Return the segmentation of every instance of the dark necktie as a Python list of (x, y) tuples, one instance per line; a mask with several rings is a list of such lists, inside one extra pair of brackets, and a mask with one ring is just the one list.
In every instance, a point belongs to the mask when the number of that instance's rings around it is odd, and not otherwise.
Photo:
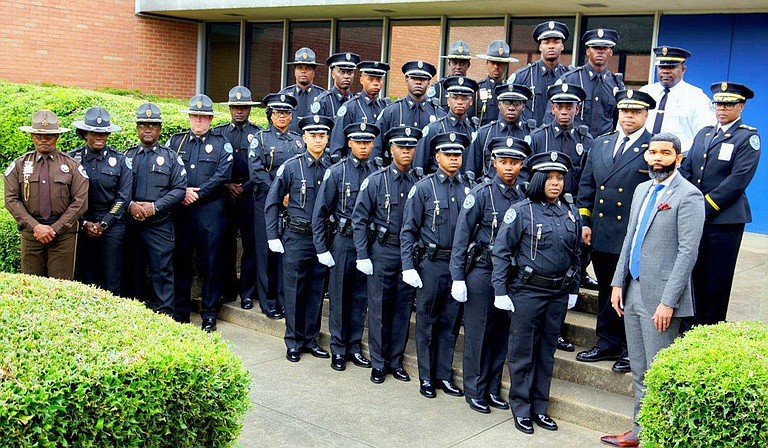
[(600, 100), (600, 95), (602, 91), (602, 87), (603, 81), (602, 74), (598, 73), (595, 78), (595, 83), (594, 88), (592, 94), (593, 98), (592, 99), (590, 123), (589, 122), (590, 129), (594, 128), (599, 129), (600, 120), (599, 117), (601, 109)]
[(664, 89), (664, 93), (660, 101), (657, 109), (656, 114), (654, 125), (652, 133), (657, 135), (661, 130), (662, 124), (664, 117), (665, 108), (668, 97), (668, 92), (669, 94), (670, 89), (665, 87)]
[(147, 195), (149, 180), (149, 173), (148, 162), (150, 155), (150, 149), (143, 149), (138, 151), (134, 161), (136, 177), (136, 189), (135, 200), (143, 201), (148, 199)]
[(40, 184), (39, 188), (40, 214), (43, 219), (48, 219), (51, 215), (50, 187), (48, 161), (48, 155), (43, 155), (41, 159), (39, 178)]
[(623, 139), (621, 144), (614, 155), (614, 162), (616, 162), (621, 156), (625, 150), (626, 149), (626, 145), (629, 140), (629, 136), (625, 136)]

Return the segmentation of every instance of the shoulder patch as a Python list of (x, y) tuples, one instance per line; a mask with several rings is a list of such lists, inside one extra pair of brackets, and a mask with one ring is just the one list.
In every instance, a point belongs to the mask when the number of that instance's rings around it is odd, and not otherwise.
[(475, 198), (473, 194), (468, 194), (465, 198), (464, 202), (463, 203), (463, 208), (468, 210), (472, 208), (475, 204)]
[(422, 138), (426, 137), (429, 133), (429, 126), (425, 126), (422, 131)]
[(177, 156), (177, 162), (182, 166), (184, 166), (184, 162), (181, 156)]
[(257, 148), (259, 145), (259, 140), (258, 138), (254, 138), (251, 142), (250, 146), (252, 147), (250, 148)]
[(278, 168), (278, 169), (276, 173), (276, 177), (280, 177), (283, 173), (285, 168), (285, 163)]
[(508, 224), (512, 224), (515, 220), (517, 214), (515, 209), (513, 208), (509, 208), (505, 214), (504, 217), (504, 223), (510, 225)]
[(346, 105), (343, 105), (338, 109), (337, 114), (338, 117), (342, 117), (346, 114), (347, 110), (347, 109)]
[(132, 170), (132, 158), (125, 157), (125, 164), (127, 168)]
[(510, 75), (507, 81), (507, 84), (511, 84), (515, 81), (517, 73), (515, 72)]
[(325, 181), (330, 177), (331, 173), (330, 169), (326, 170), (323, 177), (323, 181)]
[(312, 103), (310, 109), (313, 114), (317, 114), (319, 112), (320, 108), (320, 103), (317, 101), (316, 101)]
[(749, 142), (750, 146), (755, 150), (759, 150), (760, 148), (760, 139), (759, 135), (755, 134), (750, 137)]
[(369, 182), (369, 178), (365, 178), (361, 184), (360, 187), (360, 192), (364, 191), (368, 186)]
[(15, 162), (11, 162), (11, 163), (7, 168), (4, 173), (4, 177), (5, 175), (6, 177), (12, 173), (15, 168)]
[(426, 93), (428, 98), (432, 98), (433, 97), (436, 95), (436, 90), (434, 86), (435, 85), (428, 87), (427, 93)]
[(89, 178), (85, 170), (82, 165), (80, 165), (77, 170), (83, 177), (87, 179)]
[(408, 195), (408, 199), (412, 198), (415, 195), (416, 191), (416, 186), (414, 185), (409, 191)]
[(227, 142), (227, 143), (224, 144), (224, 151), (230, 154), (234, 153), (233, 152), (233, 148), (231, 144)]

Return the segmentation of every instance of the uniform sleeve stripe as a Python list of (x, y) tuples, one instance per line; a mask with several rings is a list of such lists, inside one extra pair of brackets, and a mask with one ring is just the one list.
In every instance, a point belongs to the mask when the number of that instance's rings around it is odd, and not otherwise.
[(716, 204), (710, 196), (708, 193), (706, 196), (705, 194), (705, 198), (710, 205), (717, 211), (720, 211), (720, 207)]
[(592, 216), (592, 211), (586, 208), (580, 208), (579, 211), (580, 215), (590, 217)]

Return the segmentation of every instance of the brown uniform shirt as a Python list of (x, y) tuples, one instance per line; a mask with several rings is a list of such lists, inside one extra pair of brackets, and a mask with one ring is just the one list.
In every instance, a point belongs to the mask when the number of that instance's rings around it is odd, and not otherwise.
[[(57, 234), (62, 234), (72, 229), (76, 230), (78, 220), (88, 207), (88, 190), (89, 184), (86, 172), (78, 162), (67, 154), (55, 150), (48, 155), (49, 181), (51, 208), (51, 215), (59, 217), (51, 226)], [(14, 160), (6, 170), (4, 178), (5, 192), (5, 206), (22, 228), (32, 231), (36, 225), (40, 224), (39, 175), (43, 155), (35, 151), (31, 151)]]

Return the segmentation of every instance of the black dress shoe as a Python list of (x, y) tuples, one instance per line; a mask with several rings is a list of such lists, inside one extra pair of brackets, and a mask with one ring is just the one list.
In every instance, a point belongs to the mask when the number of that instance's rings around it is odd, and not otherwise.
[(493, 394), (489, 394), (487, 398), (488, 405), (492, 407), (503, 410), (509, 409), (509, 404), (499, 395)]
[(333, 358), (331, 362), (331, 368), (337, 371), (344, 371), (346, 368), (346, 361), (342, 355), (333, 355)]
[(385, 380), (385, 374), (384, 370), (375, 368), (373, 368), (371, 372), (370, 378), (371, 382), (375, 383), (376, 384), (380, 384), (384, 382)]
[(522, 432), (526, 434), (533, 434), (534, 430), (531, 418), (529, 417), (514, 417), (514, 422), (515, 428)]
[(206, 318), (202, 320), (202, 324), (201, 328), (205, 331), (211, 333), (211, 332), (215, 332), (217, 328), (216, 325), (216, 319), (212, 318)]
[(287, 351), (286, 355), (286, 359), (291, 362), (299, 362), (300, 358), (300, 352), (298, 349), (292, 348), (288, 348)]
[(304, 353), (308, 353), (317, 358), (327, 359), (330, 358), (330, 353), (316, 345), (312, 347), (304, 347), (300, 350)]
[(245, 298), (241, 299), (241, 308), (247, 310), (252, 309), (254, 305), (253, 300), (250, 298)]
[(538, 426), (544, 429), (552, 431), (557, 431), (558, 427), (557, 423), (553, 420), (546, 414), (533, 415), (532, 419)]
[(355, 353), (349, 357), (352, 362), (355, 366), (366, 368), (371, 368), (371, 362), (360, 353), (358, 352), (359, 353)]
[(452, 380), (439, 380), (439, 384), (444, 393), (448, 395), (459, 397), (463, 396), (463, 392), (460, 388), (453, 384)]
[(490, 407), (488, 402), (483, 399), (479, 399), (466, 397), (466, 400), (472, 410), (485, 414), (489, 414), (491, 412)]
[(424, 397), (429, 398), (436, 398), (436, 393), (435, 388), (429, 380), (421, 380), (420, 385), (420, 392)]
[(582, 277), (581, 279), (580, 286), (582, 288), (588, 289), (596, 291), (599, 289), (598, 283), (596, 279), (585, 273)]
[(405, 382), (409, 382), (411, 379), (409, 375), (404, 369), (403, 367), (398, 367), (394, 369), (393, 369), (391, 373), (394, 379)]
[(576, 360), (583, 362), (595, 362), (605, 360), (616, 360), (620, 357), (621, 349), (616, 349), (608, 350), (599, 348), (595, 346), (591, 349), (577, 353)]
[(618, 373), (630, 373), (631, 369), (630, 362), (628, 356), (624, 356), (615, 361), (612, 367), (612, 371)]
[(572, 352), (575, 351), (575, 345), (570, 342), (566, 340), (561, 336), (559, 336), (558, 339), (557, 345), (557, 349), (568, 352)]
[(264, 314), (269, 318), (274, 320), (278, 320), (283, 319), (284, 315), (280, 310), (274, 309), (270, 309), (264, 312)]

